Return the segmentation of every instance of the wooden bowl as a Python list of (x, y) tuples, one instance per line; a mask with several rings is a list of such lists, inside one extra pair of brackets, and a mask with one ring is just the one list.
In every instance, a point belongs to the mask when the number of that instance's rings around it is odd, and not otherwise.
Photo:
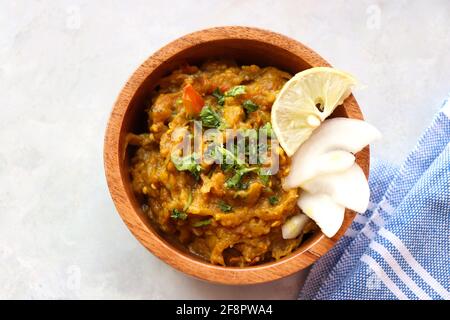
[[(292, 274), (309, 266), (329, 250), (344, 233), (353, 220), (355, 213), (347, 209), (343, 224), (338, 233), (331, 239), (318, 232), (302, 243), (296, 251), (281, 260), (244, 268), (228, 267), (213, 265), (190, 254), (185, 250), (162, 235), (143, 212), (139, 202), (132, 191), (128, 169), (128, 155), (125, 149), (125, 137), (128, 132), (143, 132), (146, 122), (145, 101), (155, 86), (156, 81), (171, 72), (184, 62), (196, 64), (210, 58), (232, 58), (241, 64), (255, 64), (261, 66), (274, 66), (293, 74), (308, 68), (320, 66), (330, 66), (325, 60), (312, 50), (297, 41), (276, 33), (254, 28), (233, 26), (213, 28), (191, 33), (168, 44), (148, 58), (134, 73), (121, 91), (113, 108), (107, 129), (104, 144), (104, 164), (109, 189), (117, 210), (132, 233), (148, 250), (174, 268), (194, 277), (217, 283), (237, 285), (262, 283), (272, 281)], [(334, 111), (333, 116), (339, 116), (362, 119), (361, 111), (354, 97), (350, 96), (343, 104)], [(356, 154), (357, 161), (367, 176), (369, 169), (369, 147)]]

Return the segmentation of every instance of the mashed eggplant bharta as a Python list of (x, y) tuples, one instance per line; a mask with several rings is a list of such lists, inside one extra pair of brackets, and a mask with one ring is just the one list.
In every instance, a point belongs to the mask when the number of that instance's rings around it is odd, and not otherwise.
[[(255, 65), (239, 66), (232, 61), (210, 61), (199, 67), (186, 65), (161, 80), (154, 93), (148, 107), (148, 133), (128, 135), (128, 144), (138, 147), (132, 157), (130, 170), (134, 192), (144, 199), (143, 208), (161, 230), (175, 238), (193, 253), (215, 264), (241, 267), (279, 259), (295, 250), (302, 241), (303, 235), (314, 230), (315, 226), (312, 222), (307, 224), (302, 235), (295, 239), (286, 240), (282, 238), (281, 227), (287, 218), (300, 212), (297, 205), (298, 193), (296, 189), (285, 191), (281, 188), (281, 178), (288, 175), (290, 160), (279, 146), (274, 150), (266, 143), (266, 149), (279, 155), (279, 169), (276, 174), (268, 175), (268, 171), (262, 170), (267, 163), (248, 164), (233, 160), (234, 155), (225, 149), (225, 143), (239, 134), (245, 136), (246, 132), (261, 133), (263, 129), (270, 138), (272, 134), (270, 122), (271, 107), (278, 92), (291, 75), (272, 67), (261, 68)], [(212, 151), (213, 157), (225, 157), (232, 160), (222, 164), (209, 161), (205, 158), (198, 162), (198, 151), (186, 156), (180, 156), (174, 151), (181, 141), (172, 133), (176, 130), (192, 135), (195, 125), (193, 120), (201, 121), (203, 129), (216, 128), (220, 134), (214, 138), (214, 148), (209, 140), (202, 141), (201, 151)], [(249, 143), (244, 152), (247, 156), (262, 146)]]

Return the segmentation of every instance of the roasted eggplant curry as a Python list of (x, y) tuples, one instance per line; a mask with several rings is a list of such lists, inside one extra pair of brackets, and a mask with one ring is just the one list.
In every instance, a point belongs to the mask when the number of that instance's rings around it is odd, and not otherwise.
[[(251, 65), (238, 66), (234, 61), (209, 61), (200, 66), (185, 65), (160, 80), (147, 105), (148, 123), (146, 132), (138, 134), (130, 133), (126, 139), (131, 151), (130, 172), (133, 190), (143, 202), (142, 207), (157, 227), (165, 234), (175, 239), (192, 253), (218, 265), (243, 267), (279, 259), (289, 254), (298, 247), (307, 234), (315, 231), (316, 226), (311, 220), (296, 239), (282, 239), (281, 227), (286, 219), (300, 212), (297, 202), (299, 196), (297, 188), (286, 191), (281, 188), (281, 179), (289, 174), (290, 161), (281, 147), (272, 143), (275, 138), (271, 128), (271, 108), (277, 94), (291, 75), (276, 68)], [(195, 130), (205, 131), (215, 128), (212, 140), (203, 136), (200, 144), (192, 143), (192, 154), (182, 155), (179, 144), (190, 145)], [(225, 144), (239, 137), (247, 141), (241, 157)], [(273, 154), (278, 160), (278, 171), (263, 170), (272, 164)], [(260, 144), (257, 136), (262, 133), (271, 138)], [(265, 149), (267, 156), (262, 160), (260, 149)], [(256, 161), (248, 161), (254, 153), (258, 154)], [(226, 161), (210, 161), (219, 158)], [(208, 153), (209, 157), (200, 156)]]

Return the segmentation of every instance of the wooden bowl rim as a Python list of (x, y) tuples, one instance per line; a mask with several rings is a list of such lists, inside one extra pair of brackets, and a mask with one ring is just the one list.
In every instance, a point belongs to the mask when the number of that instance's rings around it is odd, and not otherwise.
[[(331, 239), (326, 237), (322, 234), (306, 248), (300, 249), (280, 260), (259, 265), (242, 268), (217, 266), (205, 261), (200, 261), (189, 255), (179, 250), (163, 239), (141, 219), (126, 191), (125, 180), (121, 166), (120, 139), (124, 118), (134, 95), (151, 73), (163, 62), (173, 56), (200, 44), (216, 41), (234, 39), (255, 41), (274, 46), (281, 50), (285, 50), (299, 57), (313, 67), (331, 65), (319, 55), (301, 43), (286, 36), (270, 31), (251, 27), (231, 26), (225, 26), (206, 29), (194, 32), (181, 37), (171, 42), (154, 53), (134, 72), (121, 91), (115, 103), (108, 122), (104, 143), (104, 169), (111, 196), (118, 212), (134, 236), (151, 252), (159, 258), (176, 269), (194, 277), (212, 282), (226, 284), (237, 285), (263, 283), (283, 278), (309, 266), (329, 250), (343, 235), (355, 216), (354, 212), (346, 210), (344, 222), (338, 233)], [(364, 119), (355, 98), (351, 95), (344, 103), (344, 110), (351, 109), (351, 118)], [(357, 160), (367, 177), (369, 169), (369, 146), (356, 155)]]

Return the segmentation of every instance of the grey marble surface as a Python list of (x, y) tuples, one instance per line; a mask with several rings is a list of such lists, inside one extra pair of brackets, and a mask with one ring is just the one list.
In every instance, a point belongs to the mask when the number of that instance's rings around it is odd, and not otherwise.
[(304, 273), (270, 284), (246, 287), (230, 287), (209, 284), (189, 278), (171, 269), (146, 251), (128, 231), (116, 213), (109, 195), (103, 173), (102, 158), (103, 134), (110, 109), (120, 89), (132, 71), (154, 51), (176, 37), (201, 28), (220, 25), (250, 25), (269, 29), (286, 34), (307, 44), (336, 66), (355, 74), (366, 87), (355, 93), (367, 120), (384, 132), (384, 140), (373, 147), (373, 155), (399, 163), (413, 146), (419, 134), (431, 119), (450, 88), (450, 2), (446, 0), (414, 1), (226, 1), (16, 1), (0, 0), (0, 298), (111, 298), (138, 299), (189, 298), (195, 299), (234, 298), (295, 298)]

